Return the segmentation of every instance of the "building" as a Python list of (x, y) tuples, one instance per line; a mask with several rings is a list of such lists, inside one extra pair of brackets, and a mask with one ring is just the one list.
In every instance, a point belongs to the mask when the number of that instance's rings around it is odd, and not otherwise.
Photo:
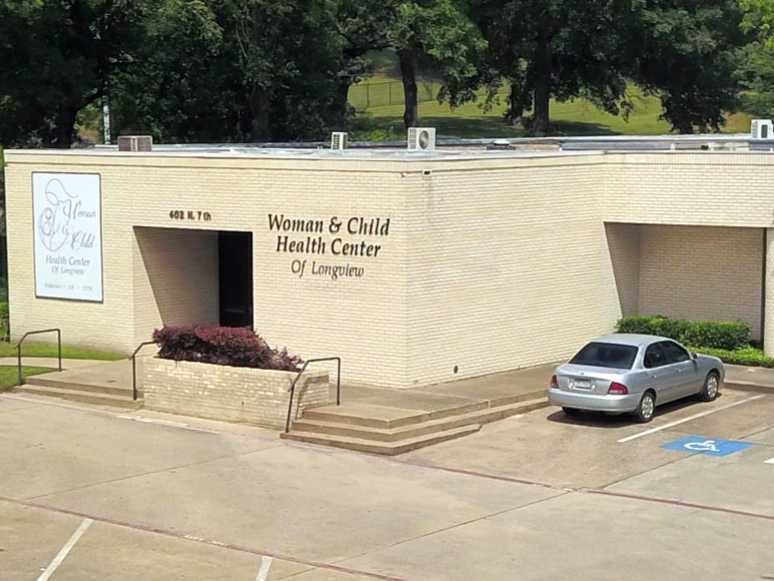
[(472, 142), (428, 152), (393, 149), (280, 149), (249, 147), (155, 147), (152, 151), (128, 152), (105, 148), (66, 151), (14, 150), (6, 152), (10, 314), (12, 336), (34, 329), (61, 327), (65, 342), (94, 345), (129, 352), (161, 325), (206, 322), (252, 326), (274, 346), (285, 346), (304, 357), (341, 355), (344, 381), (402, 388), (454, 380), (558, 360), (570, 355), (586, 340), (611, 330), (622, 315), (641, 313), (697, 319), (742, 319), (771, 354), (774, 348), (774, 256), (774, 154), (751, 150), (749, 137), (715, 137), (517, 142), (519, 149), (491, 150)]

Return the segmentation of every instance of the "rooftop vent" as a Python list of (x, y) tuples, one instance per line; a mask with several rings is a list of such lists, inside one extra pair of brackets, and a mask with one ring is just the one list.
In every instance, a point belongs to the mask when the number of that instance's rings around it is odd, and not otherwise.
[(118, 150), (128, 152), (147, 152), (152, 150), (153, 141), (152, 136), (144, 135), (133, 136), (128, 135), (118, 137)]
[(436, 144), (436, 128), (428, 128), (412, 127), (408, 129), (408, 150), (413, 151), (431, 151), (435, 150)]
[(348, 133), (344, 132), (332, 132), (331, 137), (331, 150), (342, 150), (347, 149), (348, 145)]
[(751, 123), (751, 135), (752, 139), (764, 140), (769, 139), (774, 139), (774, 123), (769, 119), (754, 119)]
[(508, 150), (513, 149), (509, 140), (507, 139), (496, 139), (486, 145), (488, 150)]

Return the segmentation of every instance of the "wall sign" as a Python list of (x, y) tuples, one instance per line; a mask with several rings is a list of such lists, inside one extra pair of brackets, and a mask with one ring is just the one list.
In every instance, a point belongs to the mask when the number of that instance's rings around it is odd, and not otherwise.
[(210, 212), (198, 210), (186, 210), (181, 209), (177, 210), (169, 210), (169, 218), (173, 220), (186, 221), (203, 221), (207, 222), (212, 220), (212, 216)]
[(341, 278), (363, 278), (367, 269), (362, 263), (380, 259), (384, 254), (384, 245), (390, 234), (390, 218), (381, 216), (371, 217), (362, 216), (292, 217), (281, 214), (268, 214), (269, 231), (276, 234), (274, 249), (276, 253), (291, 256), (290, 271), (299, 278), (307, 276), (328, 278), (335, 281)]
[(36, 297), (99, 302), (103, 299), (101, 208), (101, 178), (98, 174), (44, 173), (34, 172), (32, 176), (33, 188), (33, 226)]

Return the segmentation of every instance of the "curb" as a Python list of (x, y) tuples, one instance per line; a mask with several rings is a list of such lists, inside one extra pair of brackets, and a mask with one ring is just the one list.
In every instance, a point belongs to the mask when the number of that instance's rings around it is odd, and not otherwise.
[(723, 385), (723, 388), (741, 391), (774, 395), (774, 385), (769, 385), (753, 382), (735, 380), (737, 381), (730, 381), (726, 380)]

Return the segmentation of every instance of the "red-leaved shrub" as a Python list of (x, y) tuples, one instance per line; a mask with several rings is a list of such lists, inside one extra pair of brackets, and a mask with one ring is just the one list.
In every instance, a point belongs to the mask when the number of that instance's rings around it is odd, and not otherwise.
[(166, 326), (153, 332), (153, 339), (159, 346), (159, 357), (181, 361), (192, 361), (234, 366), (293, 371), (297, 371), (303, 362), (301, 358), (289, 354), (286, 348), (280, 350), (272, 349), (265, 340), (247, 328), (222, 327), (213, 325), (191, 325), (189, 326)]

